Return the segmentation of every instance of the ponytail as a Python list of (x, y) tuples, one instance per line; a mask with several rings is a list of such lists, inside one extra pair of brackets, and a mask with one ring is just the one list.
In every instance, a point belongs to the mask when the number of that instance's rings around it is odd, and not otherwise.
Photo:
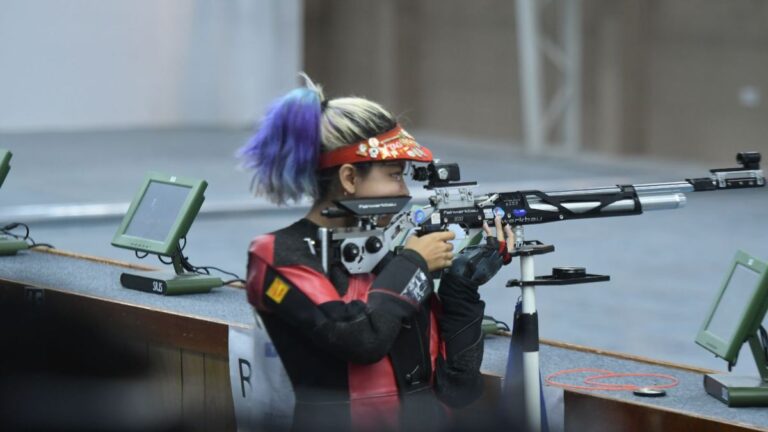
[(263, 195), (276, 204), (285, 204), (291, 201), (298, 201), (305, 196), (321, 200), (329, 195), (333, 182), (338, 180), (336, 175), (338, 167), (318, 171), (320, 153), (353, 144), (393, 129), (397, 123), (394, 117), (382, 107), (374, 102), (359, 97), (348, 97), (325, 100), (322, 89), (311, 81), (306, 75), (302, 74), (307, 86), (293, 90), (278, 100), (271, 106), (255, 134), (237, 153), (244, 168), (254, 171), (251, 188), (258, 195)]
[(251, 188), (258, 195), (263, 195), (276, 204), (285, 204), (291, 201), (299, 201), (304, 195), (317, 196), (316, 169), (321, 148), (320, 135), (320, 121), (323, 98), (322, 91), (308, 80), (308, 87), (296, 88), (278, 100), (271, 106), (255, 134), (238, 152), (237, 156), (241, 159), (243, 167), (254, 171)]

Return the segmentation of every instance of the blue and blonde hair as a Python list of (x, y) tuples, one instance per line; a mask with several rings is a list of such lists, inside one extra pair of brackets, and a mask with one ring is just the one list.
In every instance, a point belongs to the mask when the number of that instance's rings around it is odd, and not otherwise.
[(331, 191), (339, 167), (321, 171), (317, 169), (321, 152), (328, 151), (364, 140), (392, 129), (396, 124), (395, 118), (377, 103), (358, 97), (348, 97), (326, 100), (321, 87), (313, 83), (306, 75), (302, 75), (306, 81), (306, 85), (291, 91), (273, 103), (258, 126), (256, 132), (238, 152), (238, 156), (245, 168), (253, 171), (252, 188), (255, 194), (264, 196), (278, 205), (300, 200), (306, 196), (316, 200), (325, 198)]

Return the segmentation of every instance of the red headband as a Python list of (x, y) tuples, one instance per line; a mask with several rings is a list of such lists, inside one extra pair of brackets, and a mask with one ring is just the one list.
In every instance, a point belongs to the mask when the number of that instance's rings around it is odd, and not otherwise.
[(398, 125), (394, 128), (380, 135), (320, 154), (319, 170), (349, 163), (390, 161), (401, 160), (410, 160), (420, 162), (432, 162), (432, 153), (429, 149), (418, 144), (413, 137)]

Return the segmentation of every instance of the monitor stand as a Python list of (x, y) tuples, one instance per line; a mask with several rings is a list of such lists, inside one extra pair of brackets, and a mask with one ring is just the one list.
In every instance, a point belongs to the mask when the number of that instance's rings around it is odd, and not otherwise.
[(204, 293), (208, 292), (213, 288), (222, 286), (223, 282), (220, 278), (212, 276), (188, 272), (185, 272), (181, 264), (180, 254), (176, 254), (172, 259), (173, 265), (176, 273), (164, 271), (128, 271), (121, 274), (120, 281), (123, 287), (136, 290), (155, 293), (163, 295), (174, 295), (196, 293)]
[(0, 256), (5, 256), (16, 255), (18, 251), (28, 249), (29, 247), (28, 243), (24, 240), (16, 238), (11, 236), (5, 235), (0, 235)]
[(727, 373), (721, 374), (709, 374), (704, 376), (704, 385), (706, 392), (730, 407), (761, 407), (768, 406), (768, 360), (765, 353), (765, 348), (761, 342), (758, 333), (754, 333), (748, 340), (760, 376), (738, 376)]

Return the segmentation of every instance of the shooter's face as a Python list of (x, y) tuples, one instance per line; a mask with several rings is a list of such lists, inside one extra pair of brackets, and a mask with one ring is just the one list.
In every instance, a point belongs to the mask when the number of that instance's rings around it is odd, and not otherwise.
[(362, 178), (358, 178), (354, 195), (358, 198), (369, 198), (386, 197), (408, 195), (409, 191), (404, 178), (404, 163), (396, 161), (389, 163), (377, 163), (372, 166), (368, 175)]
[[(358, 178), (354, 196), (357, 198), (366, 198), (389, 197), (408, 195), (409, 191), (405, 181), (404, 175), (405, 163), (400, 161), (392, 161), (394, 162), (378, 163), (374, 164), (366, 177), (362, 178)], [(379, 226), (386, 226), (390, 221), (392, 216), (386, 216), (379, 219)]]

